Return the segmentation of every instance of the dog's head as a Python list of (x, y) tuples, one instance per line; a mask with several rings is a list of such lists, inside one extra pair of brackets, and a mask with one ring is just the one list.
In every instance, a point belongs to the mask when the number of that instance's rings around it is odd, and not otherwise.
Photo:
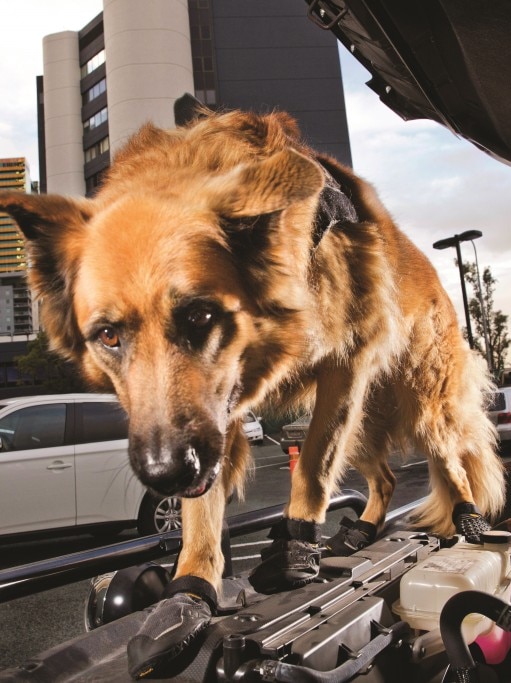
[(208, 489), (221, 469), (227, 423), (255, 400), (259, 400), (300, 353), (306, 332), (303, 311), (308, 295), (303, 284), (311, 237), (310, 225), (324, 176), (316, 163), (294, 149), (286, 119), (273, 115), (262, 117), (233, 113), (217, 116), (203, 113), (203, 118), (187, 117), (184, 126), (169, 132), (146, 126), (116, 158), (103, 188), (92, 200), (45, 195), (0, 194), (0, 210), (12, 214), (26, 237), (30, 261), (29, 276), (32, 287), (42, 300), (44, 325), (55, 349), (76, 362), (97, 387), (113, 386), (130, 417), (130, 459), (142, 483), (164, 494), (199, 496)]

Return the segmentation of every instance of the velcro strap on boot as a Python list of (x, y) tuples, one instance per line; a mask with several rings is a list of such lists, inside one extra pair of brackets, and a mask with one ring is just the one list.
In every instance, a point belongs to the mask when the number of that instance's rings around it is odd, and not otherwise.
[(291, 540), (291, 539), (304, 541), (313, 544), (318, 544), (321, 540), (321, 527), (318, 523), (298, 519), (283, 517), (282, 520), (272, 526), (268, 536), (271, 539), (276, 539)]
[(353, 521), (345, 516), (341, 521), (339, 531), (325, 542), (326, 550), (323, 556), (348, 556), (359, 550), (361, 550), (375, 541), (377, 534), (377, 527), (372, 523), (359, 519)]
[(458, 517), (465, 514), (469, 514), (473, 515), (482, 516), (482, 514), (478, 507), (474, 503), (468, 502), (462, 502), (455, 505), (453, 509), (452, 517), (452, 521), (455, 523)]
[(377, 531), (377, 527), (373, 523), (365, 521), (361, 519), (357, 519), (353, 524), (353, 528), (359, 530), (367, 539), (371, 544), (376, 539)]
[(199, 577), (192, 575), (185, 575), (171, 581), (166, 587), (161, 598), (168, 598), (178, 593), (185, 593), (203, 599), (209, 606), (213, 613), (216, 613), (218, 601), (216, 589), (209, 582)]

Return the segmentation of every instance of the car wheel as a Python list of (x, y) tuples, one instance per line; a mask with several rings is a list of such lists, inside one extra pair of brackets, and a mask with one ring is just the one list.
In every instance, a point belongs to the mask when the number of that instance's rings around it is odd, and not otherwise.
[(138, 520), (138, 531), (140, 535), (148, 535), (182, 529), (181, 504), (180, 498), (174, 496), (168, 497), (158, 497), (147, 493), (143, 499), (140, 508)]

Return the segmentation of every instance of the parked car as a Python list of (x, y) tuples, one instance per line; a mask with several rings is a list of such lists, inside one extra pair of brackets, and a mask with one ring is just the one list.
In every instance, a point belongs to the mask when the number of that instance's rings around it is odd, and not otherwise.
[(260, 445), (264, 442), (264, 435), (263, 428), (260, 422), (261, 418), (256, 416), (252, 411), (248, 411), (243, 418), (243, 426), (244, 432), (249, 442), (253, 442)]
[(301, 451), (301, 449), (309, 427), (311, 417), (308, 413), (301, 416), (293, 422), (282, 427), (281, 447), (284, 453), (288, 454), (290, 446), (298, 446)]
[[(142, 536), (181, 528), (181, 500), (177, 497), (158, 496), (147, 492), (131, 470), (128, 457), (128, 417), (113, 394), (59, 394), (6, 399), (0, 401), (0, 537), (15, 534), (53, 530), (76, 529), (99, 532), (136, 526)], [(262, 443), (264, 436), (260, 420), (250, 410), (244, 419), (244, 429), (250, 442)]]
[(66, 394), (13, 398), (0, 401), (0, 536), (65, 528), (77, 528), (95, 531), (105, 530), (106, 525), (120, 529), (136, 525), (142, 535), (181, 528), (181, 501), (175, 497), (154, 496), (148, 493), (132, 472), (128, 459), (128, 417), (112, 394)]
[(511, 386), (507, 387), (502, 387), (493, 393), (490, 400), (489, 413), (490, 418), (496, 426), (498, 433), (502, 451), (511, 449)]

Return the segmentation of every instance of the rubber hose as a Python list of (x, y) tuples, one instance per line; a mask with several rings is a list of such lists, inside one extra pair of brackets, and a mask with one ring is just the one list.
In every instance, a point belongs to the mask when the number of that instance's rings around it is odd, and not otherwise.
[(249, 671), (257, 671), (263, 680), (275, 683), (344, 683), (352, 680), (354, 676), (372, 662), (374, 658), (388, 647), (396, 643), (409, 632), (409, 626), (406, 622), (398, 621), (378, 635), (360, 650), (356, 659), (347, 661), (336, 668), (329, 671), (319, 671), (303, 666), (272, 660), (261, 660), (252, 662), (248, 666)]
[(489, 618), (506, 631), (511, 630), (511, 608), (509, 604), (494, 596), (480, 591), (464, 591), (453, 596), (445, 603), (440, 615), (440, 629), (443, 642), (452, 667), (456, 669), (466, 669), (475, 668), (474, 660), (462, 635), (461, 628), (462, 621), (468, 614), (475, 613), (481, 614)]

